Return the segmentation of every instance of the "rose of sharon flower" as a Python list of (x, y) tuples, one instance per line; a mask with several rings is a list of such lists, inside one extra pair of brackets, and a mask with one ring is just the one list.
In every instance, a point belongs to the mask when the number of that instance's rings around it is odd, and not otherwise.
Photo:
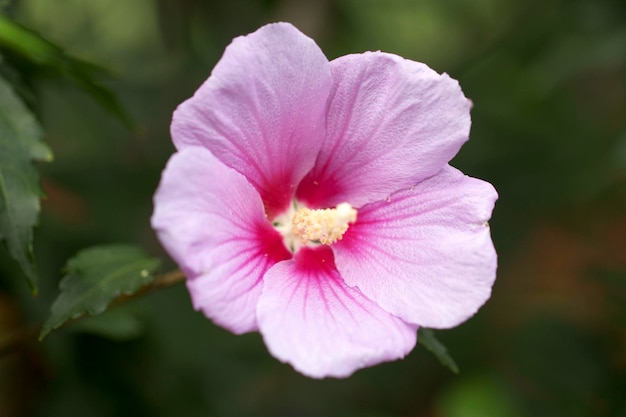
[(194, 307), (218, 324), (236, 334), (259, 330), (271, 354), (309, 377), (346, 377), (361, 368), (403, 357), (415, 347), (417, 327), (448, 328), (467, 320), (489, 298), (496, 271), (496, 256), (487, 223), (498, 195), (489, 183), (466, 176), (448, 164), (469, 136), (471, 105), (455, 80), (424, 65), (389, 53), (371, 52), (344, 56), (329, 62), (315, 42), (286, 22), (266, 25), (252, 34), (234, 39), (206, 82), (174, 112), (171, 132), (177, 151), (169, 160), (154, 199), (152, 224), (165, 248), (184, 271)]

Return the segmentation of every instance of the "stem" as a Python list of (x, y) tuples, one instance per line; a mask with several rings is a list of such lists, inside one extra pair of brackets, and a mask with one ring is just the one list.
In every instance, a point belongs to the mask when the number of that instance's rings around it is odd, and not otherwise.
[[(133, 300), (153, 291), (153, 290), (172, 286), (185, 281), (186, 278), (182, 271), (178, 270), (174, 270), (157, 276), (153, 279), (152, 283), (129, 295), (120, 295), (110, 303), (110, 306), (114, 306), (120, 304)], [(80, 319), (86, 315), (83, 315), (74, 320), (71, 320), (65, 323), (73, 322)], [(64, 323), (61, 327), (65, 327)]]
[(164, 274), (156, 276), (153, 281), (151, 285), (146, 288), (153, 289), (170, 286), (177, 284), (181, 282), (185, 281), (186, 278), (182, 271), (178, 270), (174, 270)]

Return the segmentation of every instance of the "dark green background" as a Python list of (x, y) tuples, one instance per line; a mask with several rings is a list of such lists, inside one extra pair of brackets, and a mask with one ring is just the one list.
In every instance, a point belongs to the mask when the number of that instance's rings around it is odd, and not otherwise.
[[(52, 335), (40, 343), (33, 340), (0, 359), (0, 416), (265, 416), (418, 417), (626, 416), (626, 2), (619, 0), (267, 0), (263, 1), (139, 0), (26, 0), (13, 2), (7, 11), (17, 20), (63, 46), (69, 53), (110, 68), (113, 76), (105, 78), (137, 124), (132, 132), (69, 82), (43, 73), (31, 75), (36, 98), (33, 102), (56, 158), (53, 163), (40, 165), (46, 197), (35, 243), (40, 276), (40, 296), (32, 298), (12, 262), (3, 257), (0, 266), (0, 333), (43, 321), (56, 294), (63, 264), (80, 249), (97, 244), (121, 242), (139, 243), (154, 255), (166, 258), (149, 226), (151, 200), (164, 164), (173, 150), (168, 133), (172, 110), (199, 87), (233, 36), (248, 33), (269, 21), (289, 20), (318, 42), (329, 58), (355, 52), (380, 49), (422, 62), (459, 80), (466, 95), (474, 101), (472, 137), (452, 163), (466, 173), (492, 182), (501, 194), (491, 224), (500, 259), (498, 277), (490, 302), (473, 318), (456, 329), (438, 332), (462, 370), (455, 376), (420, 346), (404, 360), (363, 370), (346, 380), (310, 380), (270, 357), (258, 335), (234, 336), (194, 312), (183, 286), (162, 290), (112, 310), (98, 320), (85, 320)], [(167, 260), (162, 271), (176, 267)]]

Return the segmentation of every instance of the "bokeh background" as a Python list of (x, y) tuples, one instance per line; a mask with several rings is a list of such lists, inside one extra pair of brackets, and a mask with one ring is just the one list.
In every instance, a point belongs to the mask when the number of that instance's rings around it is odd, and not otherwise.
[[(233, 336), (193, 311), (184, 286), (163, 289), (52, 334), (40, 344), (33, 338), (0, 357), (0, 416), (83, 417), (134, 416), (274, 416), (409, 417), (626, 416), (626, 3), (622, 0), (152, 0), (24, 0), (10, 2), (4, 13), (59, 44), (70, 54), (107, 67), (112, 73), (102, 79), (118, 96), (136, 124), (131, 130), (71, 83), (45, 73), (28, 74), (35, 94), (31, 104), (41, 119), (56, 160), (40, 166), (46, 196), (35, 242), (41, 289), (35, 299), (6, 257), (0, 264), (0, 332), (32, 328), (45, 319), (55, 295), (65, 261), (82, 248), (103, 243), (138, 242), (152, 254), (167, 259), (150, 228), (151, 200), (165, 162), (173, 151), (169, 136), (170, 113), (203, 82), (231, 39), (272, 21), (288, 20), (317, 41), (330, 59), (344, 54), (379, 49), (420, 61), (459, 80), (466, 95), (474, 101), (472, 137), (452, 163), (466, 173), (493, 182), (501, 195), (490, 225), (501, 262), (491, 300), (476, 316), (456, 329), (437, 332), (462, 370), (454, 376), (420, 345), (405, 360), (362, 370), (346, 380), (310, 380), (270, 357), (258, 335)], [(170, 261), (164, 262), (163, 271), (176, 268)]]

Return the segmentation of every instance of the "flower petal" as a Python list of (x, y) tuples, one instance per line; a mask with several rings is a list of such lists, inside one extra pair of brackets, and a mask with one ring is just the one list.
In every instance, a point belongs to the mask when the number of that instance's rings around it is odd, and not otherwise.
[(495, 277), (497, 259), (487, 223), (498, 195), (489, 183), (463, 175), (460, 171), (448, 166), (437, 175), (422, 182), (411, 189), (392, 194), (389, 199), (367, 205), (359, 210), (357, 223), (351, 225), (342, 240), (333, 245), (337, 268), (348, 285), (355, 286), (386, 310), (408, 322), (431, 328), (446, 328), (455, 326), (472, 316), (489, 297)]
[(437, 173), (448, 163), (468, 138), (470, 127), (470, 102), (466, 99), (457, 82), (445, 74), (440, 75), (425, 65), (387, 53), (371, 52), (341, 57), (330, 62), (333, 80), (327, 117), (327, 135), (313, 170), (304, 179), (297, 192), (298, 198), (312, 207), (332, 207), (345, 201), (356, 207), (384, 198), (393, 192), (406, 188)]
[(265, 276), (265, 282), (258, 306), (258, 324), (266, 344), (273, 355), (284, 362), (288, 362), (299, 372), (312, 377), (347, 377), (358, 369), (382, 362), (402, 358), (415, 346), (417, 326), (408, 324), (386, 312), (366, 297), (357, 289), (346, 286), (334, 265), (332, 252), (327, 246), (315, 249), (303, 248), (297, 253), (294, 259), (276, 264)]
[(258, 190), (271, 218), (285, 209), (293, 196), (296, 186), (313, 165), (323, 139), (326, 103), (331, 82), (329, 64), (326, 58), (315, 42), (287, 23), (266, 25), (250, 35), (234, 39), (214, 69), (211, 76), (198, 90), (193, 97), (181, 104), (174, 113), (171, 131), (175, 145), (179, 150), (189, 146), (205, 146), (225, 164), (243, 174)]
[(194, 306), (218, 324), (236, 333), (256, 330), (256, 304), (261, 291), (263, 274), (275, 263), (290, 257), (279, 235), (264, 217), (263, 205), (257, 191), (242, 175), (222, 164), (206, 149), (199, 147), (187, 147), (172, 156), (164, 172), (154, 199), (155, 208), (152, 218), (152, 225), (163, 245), (188, 277), (187, 283)]

